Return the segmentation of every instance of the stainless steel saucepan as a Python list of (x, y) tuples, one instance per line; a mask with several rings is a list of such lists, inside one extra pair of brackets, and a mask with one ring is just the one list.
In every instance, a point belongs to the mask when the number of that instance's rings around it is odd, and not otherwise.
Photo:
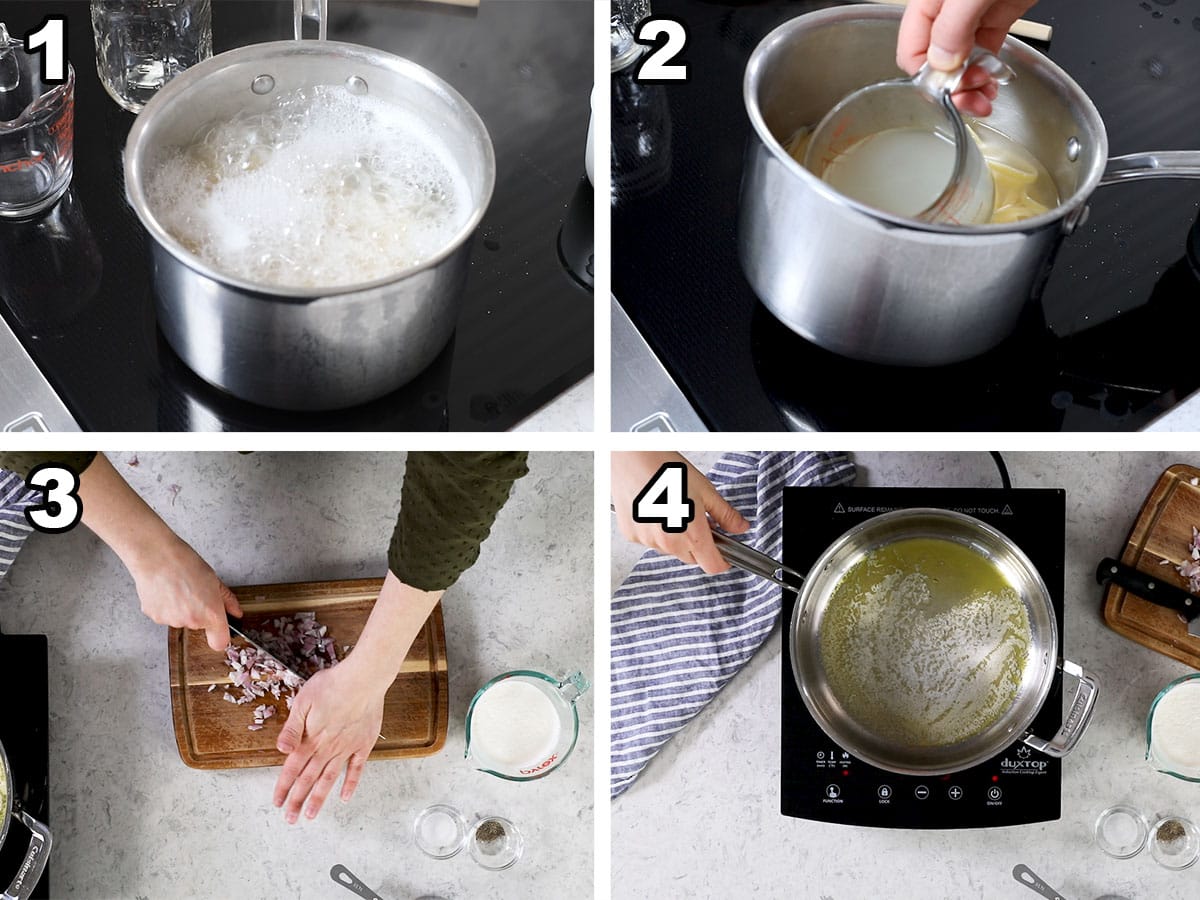
[(795, 332), (824, 348), (848, 357), (884, 364), (931, 366), (964, 360), (992, 348), (1011, 333), (1028, 298), (1039, 294), (1061, 241), (1086, 218), (1088, 198), (1098, 186), (1139, 178), (1200, 177), (1200, 151), (1151, 152), (1109, 159), (1105, 127), (1094, 104), (1068, 74), (1036, 50), (1010, 37), (999, 54), (1017, 76), (1001, 90), (988, 124), (1030, 150), (1043, 163), (1055, 181), (1062, 202), (1054, 209), (1023, 222), (965, 227), (918, 222), (880, 212), (841, 195), (789, 156), (783, 145), (801, 128), (814, 125), (850, 91), (900, 75), (894, 60), (901, 10), (856, 4), (804, 14), (781, 25), (764, 38), (750, 57), (744, 77), (744, 100), (753, 130), (745, 158), (738, 231), (740, 261), (750, 285), (769, 310)]
[(39, 881), (47, 863), (52, 844), (52, 837), (49, 827), (35, 819), (21, 807), (15, 795), (14, 779), (4, 747), (0, 741), (0, 784), (4, 789), (0, 804), (0, 847), (4, 846), (9, 834), (10, 822), (14, 820), (22, 823), (31, 833), (31, 840), (21, 865), (10, 885), (0, 895), (0, 900), (28, 900)]
[[(341, 408), (377, 398), (412, 380), (435, 359), (454, 332), (469, 262), (470, 241), (489, 203), (495, 182), (495, 159), (492, 143), (480, 116), (450, 84), (415, 63), (379, 50), (347, 43), (299, 40), (300, 19), (297, 13), (297, 39), (248, 46), (218, 54), (175, 77), (146, 105), (129, 134), (124, 162), (128, 200), (149, 233), (158, 321), (168, 342), (188, 366), (206, 381), (240, 398), (275, 408), (309, 410)], [(326, 290), (264, 286), (215, 270), (166, 231), (146, 197), (147, 179), (172, 148), (192, 142), (199, 127), (269, 107), (276, 93), (327, 84), (378, 97), (428, 122), (470, 185), (472, 211), (453, 239), (437, 254), (418, 265), (374, 281)]]
[[(830, 546), (814, 564), (799, 595), (790, 624), (790, 655), (794, 676), (807, 709), (830, 739), (859, 759), (884, 770), (905, 774), (949, 774), (977, 765), (1019, 741), (1050, 756), (1061, 757), (1071, 751), (1089, 723), (1097, 694), (1096, 681), (1073, 662), (1062, 661), (1061, 670), (1077, 679), (1077, 690), (1060, 731), (1049, 740), (1032, 734), (1031, 725), (1050, 692), (1059, 663), (1059, 634), (1051, 600), (1044, 582), (1027, 556), (1006, 536), (985, 523), (967, 515), (939, 509), (917, 508), (884, 513), (852, 528)], [(1013, 700), (990, 727), (954, 744), (906, 745), (853, 718), (831, 686), (818, 638), (835, 588), (851, 567), (879, 548), (909, 538), (936, 538), (955, 542), (993, 563), (1020, 597), (1027, 611), (1033, 637)], [(983, 657), (984, 649), (976, 648), (966, 654), (975, 660)], [(876, 688), (884, 697), (894, 686), (882, 683)], [(872, 670), (872, 659), (862, 659), (863, 672)], [(891, 635), (884, 629), (881, 643), (886, 645)], [(876, 623), (869, 627), (887, 629), (887, 623)]]

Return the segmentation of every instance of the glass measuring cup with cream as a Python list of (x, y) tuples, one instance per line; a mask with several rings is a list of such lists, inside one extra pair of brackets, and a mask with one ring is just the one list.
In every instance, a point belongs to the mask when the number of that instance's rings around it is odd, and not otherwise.
[(466, 758), (473, 761), (477, 769), (507, 780), (526, 781), (543, 777), (562, 765), (573, 749), (578, 739), (579, 721), (576, 702), (591, 686), (582, 673), (577, 672), (559, 679), (532, 670), (515, 670), (497, 676), (486, 683), (475, 695), (468, 710), (466, 721)]
[(1147, 719), (1147, 744), (1146, 759), (1159, 771), (1187, 781), (1200, 781), (1200, 716), (1200, 673), (1180, 677), (1168, 685), (1153, 699)]
[(1012, 79), (1013, 71), (993, 53), (977, 47), (959, 69), (946, 73), (924, 65), (914, 77), (880, 82), (854, 91), (832, 108), (812, 131), (803, 159), (804, 166), (847, 197), (889, 213), (922, 221), (969, 225), (992, 221), (995, 188), (991, 172), (951, 97), (969, 66), (980, 65), (1002, 85)]

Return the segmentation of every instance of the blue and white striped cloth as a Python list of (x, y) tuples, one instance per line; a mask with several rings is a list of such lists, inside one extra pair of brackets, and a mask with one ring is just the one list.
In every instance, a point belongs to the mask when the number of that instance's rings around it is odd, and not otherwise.
[[(716, 576), (653, 551), (646, 551), (613, 598), (611, 623), (611, 753), (610, 793), (614, 798), (628, 788), (655, 754), (702, 709), (749, 660), (773, 630), (783, 605), (780, 586), (737, 568)], [(749, 534), (738, 538), (778, 560), (782, 549), (782, 489), (786, 486), (847, 484), (855, 478), (855, 466), (846, 454), (836, 453), (755, 452), (725, 454), (708, 475), (714, 486), (753, 525)]]
[(41, 492), (27, 489), (23, 478), (16, 473), (0, 469), (0, 580), (5, 577), (24, 541), (34, 531), (24, 515), (24, 510), (42, 499)]

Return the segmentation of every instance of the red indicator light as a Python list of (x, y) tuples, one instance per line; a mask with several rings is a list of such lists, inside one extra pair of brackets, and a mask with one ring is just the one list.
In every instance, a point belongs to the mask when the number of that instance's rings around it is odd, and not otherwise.
[(850, 774), (848, 769), (843, 769), (842, 772), (843, 776), (847, 776)]
[(993, 783), (998, 782), (999, 778), (999, 776), (997, 775), (993, 775), (992, 778)]

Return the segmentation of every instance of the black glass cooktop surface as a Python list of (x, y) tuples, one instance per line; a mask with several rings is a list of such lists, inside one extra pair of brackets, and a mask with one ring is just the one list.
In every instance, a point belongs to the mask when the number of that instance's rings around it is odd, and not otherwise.
[[(1017, 825), (1060, 818), (1062, 762), (1017, 742), (986, 763), (946, 776), (910, 776), (884, 771), (851, 756), (826, 736), (804, 705), (790, 663), (790, 623), (797, 596), (785, 590), (783, 607), (784, 645), (781, 661), (781, 810), (784, 815), (842, 824), (908, 828), (963, 828)], [(1051, 597), (1059, 631), (1060, 660), (1063, 634), (1063, 584), (1065, 533), (1065, 492), (1054, 489), (790, 488), (785, 490), (783, 560), (786, 565), (805, 573), (832, 542), (861, 521), (891, 510), (916, 507), (941, 507), (974, 516), (1001, 531), (1023, 550), (1043, 578)], [(1046, 701), (1030, 727), (1034, 734), (1049, 741), (1062, 723), (1062, 673), (1058, 672)]]
[[(54, 829), (49, 819), (48, 738), (48, 654), (46, 637), (39, 635), (0, 635), (0, 678), (11, 687), (4, 702), (4, 715), (0, 716), (0, 740), (3, 744), (13, 773), (15, 798), (33, 818)], [(0, 849), (0, 892), (7, 891), (20, 870), (30, 846), (30, 832), (22, 823), (11, 821), (6, 839)], [(50, 897), (50, 877), (48, 866), (31, 895), (34, 899)]]
[[(106, 95), (96, 73), (88, 2), (0, 2), (0, 20), (19, 36), (53, 13), (68, 17), (68, 55), (77, 72), (73, 183), (63, 203), (42, 220), (0, 224), (0, 312), (81, 425), (92, 430), (498, 430), (510, 427), (589, 373), (593, 365), (593, 295), (562, 263), (563, 223), (575, 222), (572, 247), (591, 243), (592, 204), (583, 164), (593, 69), (592, 4), (581, 0), (512, 0), (468, 10), (446, 4), (337, 1), (330, 4), (329, 38), (380, 48), (418, 62), (450, 82), (481, 114), (496, 148), (496, 191), (474, 241), (462, 313), (450, 345), (420, 377), (394, 394), (357, 408), (326, 414), (289, 414), (244, 403), (207, 385), (189, 371), (166, 344), (156, 325), (145, 232), (124, 199), (122, 148), (133, 119)], [(289, 0), (213, 0), (214, 51), (292, 36), (292, 14)]]
[[(1114, 430), (1138, 428), (1200, 386), (1200, 370), (1194, 365), (1190, 321), (1200, 296), (1200, 181), (1156, 181), (1101, 188), (1090, 198), (1091, 218), (1063, 243), (1040, 304), (1031, 300), (1022, 324), (1007, 342), (983, 357), (957, 365), (920, 371), (848, 361), (805, 341), (775, 319), (757, 299), (740, 270), (736, 242), (738, 195), (749, 125), (742, 98), (744, 66), (757, 43), (779, 23), (830, 3), (734, 0), (655, 0), (655, 13), (681, 18), (688, 26), (689, 82), (639, 87), (629, 69), (613, 77), (613, 293), (709, 428), (716, 430)], [(1069, 0), (1041, 0), (1028, 17), (1054, 26), (1053, 41), (1041, 49), (1070, 74), (1096, 103), (1108, 131), (1111, 154), (1200, 147), (1200, 18), (1195, 7), (1166, 0), (1099, 0), (1082, 6)]]

